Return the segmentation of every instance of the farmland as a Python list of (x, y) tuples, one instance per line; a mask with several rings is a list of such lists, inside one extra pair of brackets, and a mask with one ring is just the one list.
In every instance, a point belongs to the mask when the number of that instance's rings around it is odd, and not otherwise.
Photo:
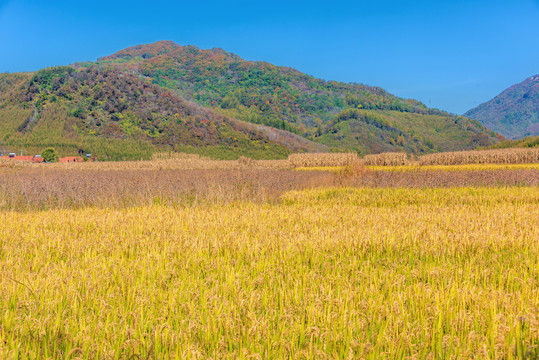
[(367, 359), (536, 358), (539, 353), (539, 242), (539, 169), (533, 164), (492, 164), (380, 167), (351, 164), (329, 171), (297, 171), (284, 161), (241, 160), (210, 163), (193, 155), (145, 162), (48, 164), (11, 164), (0, 167), (0, 245), (0, 359), (50, 358), (55, 359), (313, 358)]

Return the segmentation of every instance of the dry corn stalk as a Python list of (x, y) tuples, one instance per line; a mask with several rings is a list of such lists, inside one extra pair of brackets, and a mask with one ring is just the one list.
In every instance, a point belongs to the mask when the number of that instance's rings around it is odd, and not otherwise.
[(300, 153), (289, 155), (288, 159), (292, 166), (297, 167), (313, 167), (336, 166), (346, 166), (351, 164), (355, 162), (359, 159), (356, 153)]
[(472, 151), (450, 152), (431, 154), (420, 156), (419, 161), (420, 165), (452, 165), (475, 164), (507, 164), (530, 163), (539, 163), (539, 148), (514, 148), (512, 149), (502, 149), (490, 150)]
[(408, 163), (407, 153), (393, 152), (383, 153), (377, 154), (367, 155), (363, 158), (367, 166), (397, 166), (409, 164)]

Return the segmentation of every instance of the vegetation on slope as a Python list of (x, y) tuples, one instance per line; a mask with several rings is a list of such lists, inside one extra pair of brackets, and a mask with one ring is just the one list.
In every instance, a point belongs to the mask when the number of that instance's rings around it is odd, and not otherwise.
[[(150, 78), (154, 83), (174, 90), (183, 96), (235, 118), (257, 124), (264, 124), (275, 128), (288, 130), (339, 149), (351, 149), (366, 153), (398, 149), (419, 153), (446, 150), (469, 149), (481, 144), (488, 144), (498, 141), (497, 134), (487, 130), (476, 121), (465, 119), (437, 110), (428, 108), (420, 102), (398, 98), (377, 87), (321, 80), (287, 67), (280, 67), (264, 62), (245, 61), (238, 56), (220, 49), (203, 50), (193, 46), (181, 46), (171, 42), (159, 42), (148, 45), (139, 45), (100, 59), (97, 64), (102, 67), (110, 67), (126, 69)], [(350, 126), (339, 125), (339, 130), (333, 127), (336, 117), (348, 109), (370, 110), (386, 117), (391, 114), (394, 135), (383, 129), (374, 129), (370, 124), (360, 123)], [(455, 127), (451, 133), (439, 135), (446, 138), (437, 143), (435, 134), (424, 140), (419, 134), (428, 132), (430, 128), (442, 128)], [(397, 144), (399, 134), (409, 138), (405, 145)]]
[(539, 135), (534, 137), (527, 137), (523, 139), (511, 140), (507, 140), (488, 147), (490, 149), (516, 148), (539, 148)]
[(282, 158), (291, 152), (314, 151), (355, 151), (361, 154), (397, 151), (419, 154), (440, 151), (470, 149), (491, 144), (499, 140), (497, 134), (487, 130), (477, 122), (426, 107), (417, 101), (400, 99), (377, 87), (320, 80), (292, 69), (261, 62), (250, 62), (220, 49), (202, 50), (192, 46), (180, 46), (171, 42), (159, 42), (132, 47), (93, 63), (78, 64), (73, 67), (59, 67), (41, 70), (34, 74), (0, 74), (0, 148), (19, 148), (38, 153), (43, 147), (54, 146), (63, 155), (82, 150), (110, 159), (148, 159), (157, 147), (221, 158), (237, 158), (242, 155), (258, 158)]
[(418, 154), (445, 151), (453, 149), (469, 149), (490, 144), (491, 138), (488, 133), (483, 132), (472, 135), (475, 127), (475, 122), (463, 117), (454, 117), (450, 122), (446, 116), (430, 114), (406, 113), (389, 110), (378, 111), (353, 109), (347, 109), (336, 115), (332, 121), (326, 124), (325, 130), (319, 132), (318, 141), (334, 148), (349, 149), (356, 151), (361, 154), (401, 151)]
[(32, 75), (26, 74), (2, 75), (0, 82), (3, 102), (0, 107), (0, 139), (5, 146), (22, 147), (34, 152), (45, 146), (53, 146), (63, 153), (68, 152), (72, 154), (79, 149), (97, 154), (107, 159), (132, 159), (149, 158), (156, 147), (166, 147), (170, 149), (212, 154), (217, 157), (237, 157), (241, 155), (256, 157), (284, 157), (289, 153), (289, 149), (272, 140), (259, 129), (191, 103), (135, 75), (116, 70), (91, 67), (77, 70), (72, 67), (56, 67), (39, 71)]

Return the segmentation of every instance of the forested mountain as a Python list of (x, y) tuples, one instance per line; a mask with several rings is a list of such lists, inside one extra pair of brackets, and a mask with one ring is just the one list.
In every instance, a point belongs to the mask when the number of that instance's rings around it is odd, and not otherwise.
[(535, 136), (539, 135), (539, 75), (535, 75), (518, 84), (512, 86), (504, 91), (493, 99), (474, 108), (465, 113), (464, 116), (479, 120), (485, 126), (511, 139), (517, 139), (529, 136)]
[(193, 46), (181, 46), (169, 41), (162, 41), (152, 44), (135, 46), (100, 59), (95, 63), (84, 63), (79, 66), (92, 66), (120, 68), (152, 79), (153, 83), (173, 90), (182, 96), (235, 118), (249, 122), (288, 130), (337, 149), (351, 149), (363, 153), (398, 150), (417, 153), (472, 148), (478, 145), (487, 145), (497, 141), (497, 134), (486, 129), (477, 122), (434, 109), (430, 109), (418, 101), (398, 98), (377, 87), (321, 80), (287, 67), (280, 67), (264, 62), (245, 61), (238, 56), (220, 49), (203, 50)]
[(180, 46), (168, 40), (152, 44), (135, 46), (95, 61), (40, 70), (34, 73), (0, 74), (0, 148), (39, 150), (46, 146), (54, 146), (66, 154), (81, 148), (109, 159), (133, 159), (150, 157), (152, 152), (167, 149), (192, 152), (223, 158), (245, 155), (257, 158), (285, 157), (289, 152), (306, 151), (356, 151), (362, 154), (390, 151), (403, 151), (418, 153), (465, 149), (490, 145), (499, 141), (499, 136), (473, 120), (429, 108), (417, 101), (398, 98), (377, 87), (317, 79), (293, 69), (260, 62), (245, 61), (238, 56), (220, 49), (203, 50), (193, 46)]
[(246, 123), (233, 119), (185, 100), (173, 93), (135, 75), (116, 69), (105, 69), (93, 67), (78, 70), (69, 66), (41, 70), (33, 74), (0, 74), (0, 139), (5, 147), (22, 148), (35, 152), (46, 146), (54, 146), (67, 153), (74, 153), (80, 148), (109, 159), (127, 159), (148, 158), (157, 147), (179, 151), (191, 151), (195, 149), (213, 149), (222, 157), (229, 153), (235, 157), (243, 154), (258, 157), (282, 157), (293, 151), (323, 151), (327, 148), (283, 131), (271, 131), (267, 128)]

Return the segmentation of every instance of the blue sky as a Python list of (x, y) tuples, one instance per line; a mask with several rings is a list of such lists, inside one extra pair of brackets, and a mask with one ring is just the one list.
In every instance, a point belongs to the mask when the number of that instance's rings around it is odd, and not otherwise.
[(429, 106), (460, 114), (490, 99), (511, 85), (539, 72), (539, 0), (415, 1), (386, 0), (374, 1), (244, 1), (108, 1), (98, 0), (81, 3), (69, 1), (0, 0), (0, 72), (33, 71), (47, 66), (68, 64), (78, 61), (94, 60), (129, 46), (161, 40), (171, 40), (183, 45), (191, 44), (204, 48), (220, 47), (235, 53), (248, 60), (261, 60), (292, 67), (320, 78), (379, 86), (401, 97), (418, 99)]

